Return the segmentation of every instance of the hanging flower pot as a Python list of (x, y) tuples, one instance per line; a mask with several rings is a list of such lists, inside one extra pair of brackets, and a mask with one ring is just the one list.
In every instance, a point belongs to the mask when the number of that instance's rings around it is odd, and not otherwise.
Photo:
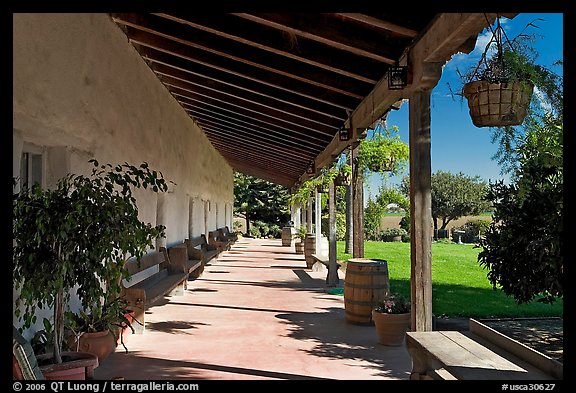
[(334, 180), (335, 185), (342, 186), (347, 186), (351, 184), (351, 174), (346, 172), (340, 172), (336, 177)]
[(522, 124), (528, 110), (532, 96), (534, 85), (529, 81), (522, 81), (518, 80), (513, 82), (491, 83), (485, 80), (479, 80), (467, 83), (464, 87), (463, 93), (467, 100), (470, 114), (473, 124), (477, 127), (490, 127), (513, 126)]
[[(497, 18), (497, 27), (492, 33), (492, 37), (486, 46), (483, 54), (477, 66), (467, 74), (466, 81), (462, 90), (462, 95), (467, 99), (470, 114), (473, 124), (478, 127), (492, 127), (515, 126), (522, 124), (528, 112), (534, 89), (533, 78), (538, 79), (538, 75), (542, 72), (541, 68), (535, 65), (525, 49), (518, 46), (517, 42), (507, 40), (502, 27)], [(488, 50), (495, 47), (493, 51)], [(487, 56), (488, 52), (493, 54)]]
[(379, 173), (383, 174), (390, 173), (397, 174), (401, 173), (409, 157), (409, 149), (407, 144), (400, 139), (398, 128), (394, 126), (388, 129), (383, 122), (377, 126), (372, 138), (367, 138), (361, 141), (359, 150), (357, 163), (362, 173)]

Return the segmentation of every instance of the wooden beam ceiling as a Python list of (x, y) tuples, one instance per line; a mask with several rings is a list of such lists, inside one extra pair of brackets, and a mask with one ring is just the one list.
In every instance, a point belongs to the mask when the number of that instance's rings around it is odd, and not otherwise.
[[(342, 127), (352, 128), (354, 140), (395, 103), (406, 96), (416, 84), (403, 91), (387, 91), (386, 74), (390, 64), (410, 62), (417, 78), (421, 78), (424, 62), (443, 62), (481, 31), (483, 14), (383, 13), (201, 13), (189, 12), (148, 14), (116, 13), (110, 15), (158, 78), (234, 169), (291, 187), (303, 180), (311, 161), (318, 168), (330, 164), (339, 153), (354, 141), (343, 142), (338, 140), (338, 130)], [(408, 60), (408, 53), (418, 54)]]

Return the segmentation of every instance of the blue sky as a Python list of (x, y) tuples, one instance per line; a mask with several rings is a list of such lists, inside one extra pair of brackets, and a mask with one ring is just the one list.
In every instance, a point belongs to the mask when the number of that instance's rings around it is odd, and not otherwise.
[[(485, 30), (478, 38), (474, 51), (469, 54), (457, 54), (445, 65), (441, 79), (433, 91), (431, 97), (431, 157), (432, 173), (442, 170), (454, 173), (460, 172), (472, 176), (479, 176), (488, 182), (503, 179), (509, 182), (509, 176), (500, 174), (501, 169), (493, 157), (499, 147), (491, 141), (492, 131), (488, 128), (478, 128), (473, 125), (469, 115), (466, 100), (460, 100), (460, 96), (452, 96), (448, 84), (452, 87), (452, 91), (457, 91), (461, 85), (456, 69), (464, 71), (470, 66), (478, 64), (481, 55), (491, 37), (490, 30)], [(538, 54), (537, 63), (550, 68), (562, 75), (561, 67), (551, 67), (554, 62), (563, 58), (563, 14), (541, 13), (537, 14), (521, 13), (512, 19), (501, 18), (501, 23), (509, 39), (513, 39), (517, 35), (531, 22), (539, 18), (543, 19), (534, 22), (538, 27), (525, 29), (525, 34), (538, 33), (539, 39), (533, 44)], [(408, 142), (408, 105), (406, 101), (398, 111), (393, 111), (387, 116), (387, 126), (399, 126), (401, 140)], [(377, 195), (379, 186), (384, 183), (380, 176), (372, 174), (366, 183), (366, 200), (368, 195)], [(400, 178), (392, 178), (387, 181), (389, 185), (398, 183)]]

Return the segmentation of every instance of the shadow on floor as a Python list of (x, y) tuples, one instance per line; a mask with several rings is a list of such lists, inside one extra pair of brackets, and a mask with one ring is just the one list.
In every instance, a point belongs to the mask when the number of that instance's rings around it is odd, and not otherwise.
[(398, 359), (407, 359), (405, 346), (397, 347), (390, 347), (382, 345), (377, 342), (377, 336), (373, 326), (354, 325), (346, 321), (344, 309), (338, 308), (328, 308), (321, 312), (293, 312), (276, 315), (276, 318), (283, 320), (287, 324), (291, 325), (289, 336), (295, 339), (313, 341), (316, 345), (306, 352), (314, 356), (338, 359), (362, 359), (370, 364), (356, 367), (368, 367), (378, 370), (379, 376), (404, 379), (408, 379), (411, 368), (410, 361), (398, 365)]

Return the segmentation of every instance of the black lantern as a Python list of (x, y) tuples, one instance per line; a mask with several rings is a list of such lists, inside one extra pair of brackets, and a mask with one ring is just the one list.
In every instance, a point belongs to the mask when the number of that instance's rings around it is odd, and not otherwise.
[(342, 141), (348, 141), (350, 138), (349, 129), (343, 126), (339, 130), (339, 140)]
[(391, 90), (399, 90), (405, 88), (407, 84), (407, 66), (401, 66), (397, 64), (396, 65), (390, 66), (388, 70), (388, 88)]

